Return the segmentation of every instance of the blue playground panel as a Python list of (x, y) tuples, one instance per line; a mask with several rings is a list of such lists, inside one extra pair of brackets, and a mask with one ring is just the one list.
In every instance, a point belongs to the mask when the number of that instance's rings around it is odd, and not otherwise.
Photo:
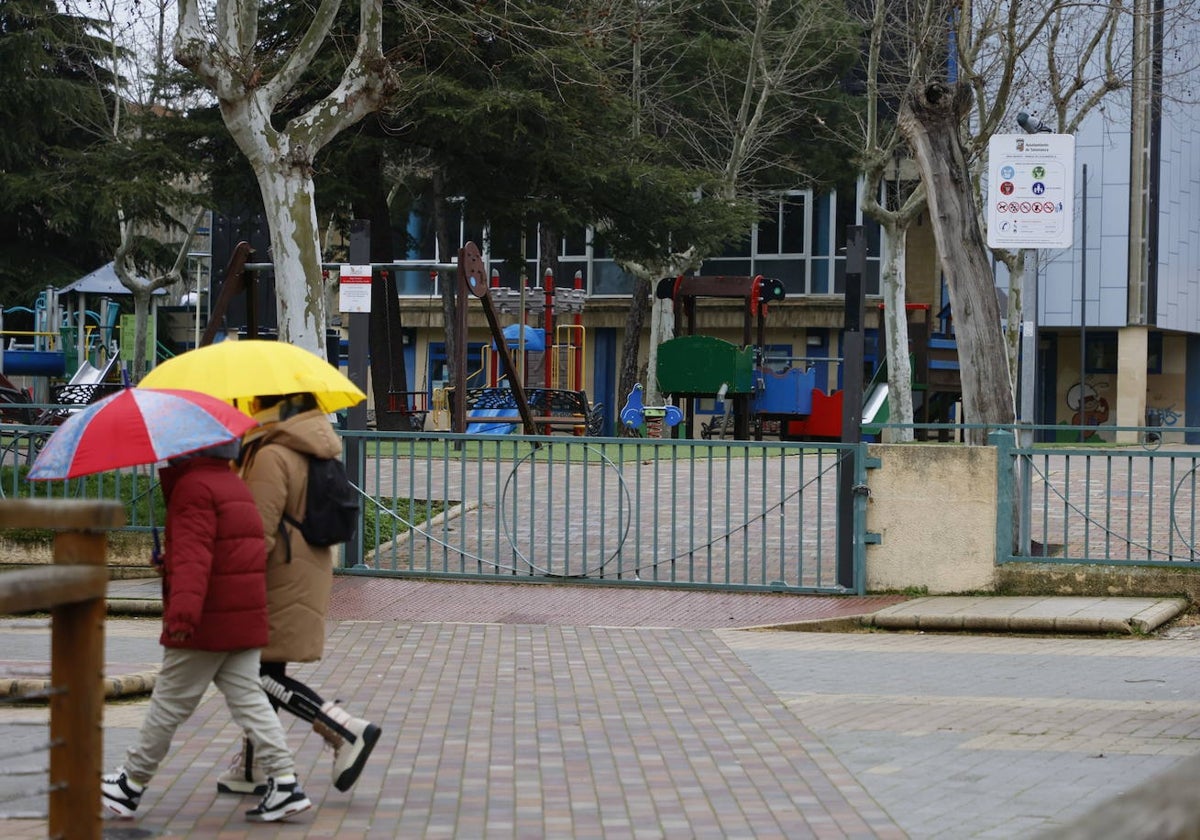
[(4, 375), (51, 376), (61, 377), (65, 371), (65, 353), (60, 351), (13, 350), (5, 349), (2, 353), (2, 371)]
[(795, 368), (779, 373), (764, 371), (759, 371), (759, 382), (761, 389), (755, 396), (752, 403), (753, 412), (760, 414), (797, 415), (808, 415), (812, 413), (812, 393), (816, 385), (816, 371), (812, 369), (805, 371)]
[[(501, 435), (514, 433), (518, 425), (511, 423), (481, 422), (468, 423), (465, 432), (471, 434), (492, 434)], [(512, 416), (514, 409), (500, 408), (480, 408), (467, 410), (468, 417), (475, 418), (483, 418), (503, 416)]]

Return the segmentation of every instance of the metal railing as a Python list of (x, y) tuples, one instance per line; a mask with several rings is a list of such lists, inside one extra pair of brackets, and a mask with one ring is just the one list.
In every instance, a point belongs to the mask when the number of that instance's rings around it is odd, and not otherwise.
[[(836, 473), (850, 444), (820, 443), (502, 436), (415, 432), (343, 431), (342, 436), (359, 440), (362, 457), (356, 473), (365, 504), (360, 538), (346, 548), (345, 566), (385, 574), (545, 579), (780, 589), (795, 591), (836, 591), (838, 517)], [(1194, 513), (1200, 451), (1200, 430), (1177, 426), (1076, 427), (1020, 426), (1018, 442), (1010, 429), (991, 435), (1001, 449), (1000, 522), (998, 552), (997, 563), (1025, 560), (1087, 563), (1176, 564), (1195, 561), (1200, 545), (1200, 514)], [(66, 482), (25, 483), (22, 470), (36, 452), (36, 439), (52, 428), (0, 424), (0, 498), (120, 499), (128, 512), (128, 531), (147, 531), (162, 519), (153, 466), (123, 470)], [(923, 432), (958, 436), (985, 428), (966, 424), (923, 424)], [(1137, 442), (1114, 444), (1119, 432)], [(857, 520), (850, 524), (861, 537), (866, 527)], [(865, 472), (853, 484), (869, 484)]]
[[(851, 445), (828, 443), (664, 440), (368, 431), (342, 431), (343, 438), (358, 440), (346, 449), (363, 453), (353, 473), (364, 499), (359, 538), (344, 548), (344, 566), (360, 571), (404, 575), (588, 581), (821, 592), (861, 591), (865, 559), (859, 540), (852, 586), (838, 584), (838, 472)], [(162, 503), (153, 466), (119, 470), (62, 482), (27, 482), (25, 472), (50, 427), (0, 424), (0, 498), (117, 499), (128, 511), (127, 531), (145, 531), (162, 522)], [(864, 531), (865, 509), (857, 505), (847, 526)], [(865, 475), (856, 475), (852, 484), (864, 485)]]
[(659, 584), (796, 591), (847, 591), (836, 584), (838, 468), (851, 445), (760, 442), (467, 435), (441, 434), (435, 439), (412, 433), (344, 432), (345, 437), (362, 437), (363, 462), (357, 468), (366, 508), (361, 556), (348, 556), (347, 564), (361, 571), (402, 575)]
[(0, 423), (0, 499), (35, 499), (81, 501), (116, 501), (122, 504), (126, 513), (126, 525), (120, 530), (147, 532), (154, 526), (162, 524), (163, 507), (161, 494), (156, 492), (157, 476), (155, 467), (150, 465), (118, 470), (62, 481), (30, 482), (25, 476), (45, 441), (57, 426)]
[(37, 792), (49, 794), (49, 837), (100, 839), (100, 779), (103, 756), (102, 735), (105, 606), (108, 572), (105, 564), (107, 532), (124, 524), (124, 510), (116, 502), (77, 502), (34, 500), (0, 500), (0, 528), (48, 528), (56, 531), (53, 567), (9, 571), (0, 574), (0, 614), (50, 609), (51, 615), (50, 734), (49, 743), (49, 785)]
[[(1041, 428), (1071, 436), (1074, 430), (1061, 427), (1031, 427), (1020, 431), (1020, 441), (1009, 432), (992, 433), (991, 439), (1000, 454), (998, 563), (1021, 561), (1169, 566), (1194, 563), (1200, 556), (1200, 517), (1196, 510), (1200, 447), (1182, 442), (1197, 429), (1176, 428), (1164, 433), (1161, 427), (1122, 427), (1138, 440), (1130, 443), (1032, 443), (1030, 437)], [(1016, 535), (1010, 543), (1004, 535)]]

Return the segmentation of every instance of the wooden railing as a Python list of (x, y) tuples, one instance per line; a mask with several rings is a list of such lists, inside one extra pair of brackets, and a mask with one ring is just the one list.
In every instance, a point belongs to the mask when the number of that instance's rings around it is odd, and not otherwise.
[(125, 524), (125, 513), (120, 503), (102, 501), (0, 500), (0, 528), (43, 528), (55, 530), (53, 566), (0, 573), (0, 614), (48, 609), (51, 614), (51, 649), (49, 837), (100, 840), (101, 828), (99, 787), (103, 754), (102, 732), (104, 657), (104, 633), (108, 571), (106, 563), (107, 531)]

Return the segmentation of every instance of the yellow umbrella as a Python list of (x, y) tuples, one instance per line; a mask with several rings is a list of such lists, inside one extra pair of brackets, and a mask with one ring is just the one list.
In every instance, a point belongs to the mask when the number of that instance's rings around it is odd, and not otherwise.
[(366, 398), (365, 394), (335, 367), (314, 353), (284, 342), (263, 340), (228, 340), (186, 352), (158, 365), (138, 383), (140, 387), (163, 389), (185, 388), (206, 393), (231, 403), (244, 403), (252, 397), (307, 392), (314, 394), (321, 409), (328, 413), (355, 405)]

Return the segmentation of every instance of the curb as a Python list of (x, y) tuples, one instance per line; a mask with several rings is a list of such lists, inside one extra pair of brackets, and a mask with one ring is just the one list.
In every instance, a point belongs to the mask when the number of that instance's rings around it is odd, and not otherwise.
[(1183, 614), (1190, 606), (1190, 602), (1186, 599), (1175, 599), (1177, 600), (1164, 601), (1138, 613), (1130, 618), (1131, 625), (1140, 633), (1145, 634), (1153, 631)]
[(746, 626), (731, 629), (752, 632), (788, 631), (799, 632), (830, 633), (841, 633), (858, 632), (870, 627), (873, 614), (863, 614), (865, 615), (805, 620), (793, 622)]
[(158, 599), (138, 599), (116, 598), (106, 600), (106, 610), (108, 615), (127, 616), (162, 616), (162, 601)]
[[(159, 669), (150, 671), (138, 672), (117, 676), (103, 678), (104, 694), (106, 700), (143, 695), (151, 693), (155, 685)], [(0, 697), (14, 702), (27, 695), (37, 695), (30, 698), (28, 702), (48, 703), (53, 684), (50, 679), (21, 678), (21, 679), (0, 680)], [(48, 661), (45, 666), (49, 669)]]
[(957, 609), (944, 612), (926, 611), (920, 601), (907, 602), (897, 607), (888, 608), (866, 617), (865, 625), (886, 630), (942, 632), (999, 632), (1041, 634), (1121, 634), (1126, 635), (1147, 634), (1182, 614), (1188, 607), (1187, 599), (1161, 599), (1133, 613), (1102, 612), (1089, 608), (1066, 614), (1052, 614), (1028, 605), (1019, 605), (1012, 612), (995, 606), (990, 610)]

